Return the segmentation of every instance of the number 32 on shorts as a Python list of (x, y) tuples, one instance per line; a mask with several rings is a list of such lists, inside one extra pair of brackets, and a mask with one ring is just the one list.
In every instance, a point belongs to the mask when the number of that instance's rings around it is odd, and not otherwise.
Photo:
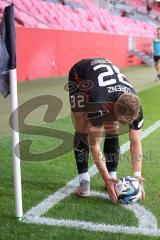
[(79, 108), (80, 109), (85, 108), (85, 96), (82, 94), (73, 94), (75, 95), (71, 95), (70, 98), (70, 103), (72, 110), (73, 108), (75, 112), (76, 110), (77, 108), (77, 112)]

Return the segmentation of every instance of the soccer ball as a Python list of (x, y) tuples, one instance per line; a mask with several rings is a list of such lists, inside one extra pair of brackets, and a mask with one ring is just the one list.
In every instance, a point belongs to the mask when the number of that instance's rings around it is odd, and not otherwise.
[(127, 204), (131, 204), (136, 202), (141, 199), (142, 195), (142, 186), (139, 182), (135, 177), (126, 176), (119, 179), (121, 180), (116, 184), (115, 185), (115, 191), (117, 195), (118, 199), (121, 203)]

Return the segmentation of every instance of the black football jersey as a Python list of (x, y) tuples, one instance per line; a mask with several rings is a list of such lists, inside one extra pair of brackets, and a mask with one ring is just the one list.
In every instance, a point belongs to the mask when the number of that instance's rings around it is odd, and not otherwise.
[(88, 89), (89, 101), (92, 102), (115, 102), (119, 96), (125, 92), (129, 92), (135, 94), (136, 94), (135, 90), (134, 89), (125, 76), (121, 73), (119, 69), (108, 60), (104, 59), (84, 59), (74, 65), (70, 72), (70, 76), (69, 80), (72, 81), (77, 81), (77, 91), (86, 92), (82, 89), (79, 89), (79, 82), (83, 81), (82, 85), (83, 84), (88, 84)]
[[(136, 95), (136, 91), (126, 78), (124, 74), (121, 73), (119, 69), (108, 60), (103, 58), (97, 58), (95, 59), (83, 59), (74, 65), (71, 69), (69, 73), (69, 88), (70, 102), (72, 111), (78, 111), (97, 112), (100, 110), (103, 103), (114, 103), (119, 97), (121, 95), (125, 92), (131, 93)], [(143, 118), (142, 107), (141, 109), (139, 119), (142, 120)], [(110, 108), (110, 115), (112, 115), (112, 108)], [(133, 125), (129, 127), (134, 128)], [(135, 129), (139, 129), (136, 126)]]

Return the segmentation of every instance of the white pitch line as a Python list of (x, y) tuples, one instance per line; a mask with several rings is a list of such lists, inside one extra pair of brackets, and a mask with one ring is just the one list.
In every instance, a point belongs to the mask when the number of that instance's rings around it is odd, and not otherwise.
[[(128, 210), (133, 212), (139, 221), (139, 226), (138, 228), (142, 230), (146, 229), (150, 229), (150, 231), (154, 231), (157, 230), (157, 221), (155, 217), (152, 213), (148, 211), (142, 206), (138, 204), (134, 204), (128, 205), (122, 204), (120, 205)], [(108, 194), (104, 193), (97, 192), (93, 191), (91, 191), (91, 195), (95, 197), (99, 197), (103, 199), (109, 199), (109, 198)]]
[(78, 229), (81, 229), (94, 232), (105, 232), (120, 233), (132, 235), (136, 235), (155, 236), (160, 236), (160, 230), (151, 231), (147, 229), (141, 229), (139, 228), (120, 225), (99, 224), (97, 223), (81, 221), (77, 220), (63, 219), (58, 219), (43, 217), (34, 218), (32, 217), (27, 217), (26, 222), (27, 223), (31, 223), (38, 224), (61, 227), (66, 227)]
[[(130, 234), (130, 235), (134, 234), (135, 235), (139, 234), (147, 236), (160, 236), (160, 230), (157, 229), (157, 222), (153, 214), (149, 212), (143, 207), (137, 204), (129, 205), (125, 205), (121, 204), (121, 206), (129, 210), (130, 211), (134, 212), (139, 221), (139, 226), (137, 227), (131, 226), (117, 225), (103, 224), (95, 223), (87, 221), (72, 220), (68, 219), (57, 219), (45, 217), (38, 217), (27, 216), (26, 221), (26, 222), (31, 223), (42, 224), (46, 224), (52, 226), (60, 226), (69, 227), (87, 230), (87, 231), (108, 232)], [(103, 199), (109, 199), (108, 194), (92, 191), (91, 196), (95, 197), (99, 197)]]
[[(40, 216), (44, 214), (51, 208), (59, 202), (68, 196), (73, 192), (74, 192), (76, 188), (78, 185), (78, 177), (76, 177), (65, 185), (65, 186), (61, 188), (56, 192), (52, 195), (45, 199), (39, 204), (36, 206), (31, 208), (25, 215), (36, 216)], [(151, 125), (150, 127), (143, 131), (142, 135), (142, 139), (143, 139), (160, 127), (160, 121), (158, 121)], [(121, 154), (123, 154), (129, 150), (130, 141), (129, 143), (129, 141), (127, 142), (121, 146)], [(95, 175), (98, 171), (95, 165), (93, 165), (93, 166), (89, 168), (89, 173), (91, 177)]]
[[(85, 225), (83, 228), (83, 222), (79, 221), (65, 220), (60, 220), (50, 218), (40, 217), (40, 216), (44, 215), (47, 211), (62, 200), (69, 196), (72, 192), (74, 192), (76, 188), (78, 185), (78, 176), (71, 181), (67, 183), (67, 184), (52, 195), (45, 199), (39, 204), (36, 206), (31, 208), (24, 216), (24, 221), (28, 222), (32, 222), (42, 224), (43, 221), (43, 224), (53, 225), (62, 225), (66, 226), (75, 227), (75, 225), (71, 223), (73, 222), (77, 222), (76, 227), (86, 229)], [(142, 139), (146, 138), (146, 137), (160, 127), (160, 120), (159, 120), (146, 129), (142, 132)], [(160, 234), (160, 230), (157, 229), (155, 219), (152, 218), (153, 222), (151, 221), (151, 229), (146, 231), (150, 231), (152, 230), (152, 235), (158, 235)], [(128, 142), (122, 145), (120, 149), (121, 149), (121, 154), (123, 154), (127, 151), (129, 150), (130, 143), (128, 140)], [(89, 169), (89, 173), (91, 177), (95, 175), (98, 171), (95, 165), (94, 165), (90, 168)], [(109, 231), (108, 226), (110, 225), (105, 225), (104, 230), (105, 231)], [(98, 224), (97, 230), (101, 228), (103, 224)], [(145, 231), (144, 227), (138, 230), (146, 232)], [(114, 229), (114, 225), (110, 227)], [(61, 224), (60, 224), (59, 220), (63, 223)], [(95, 228), (95, 224), (92, 223), (94, 226)], [(120, 232), (120, 229), (117, 231)], [(154, 232), (153, 230), (154, 227)]]

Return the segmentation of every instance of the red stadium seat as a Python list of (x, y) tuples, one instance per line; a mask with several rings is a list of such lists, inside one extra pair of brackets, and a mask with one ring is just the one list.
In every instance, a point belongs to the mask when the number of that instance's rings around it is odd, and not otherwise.
[[(154, 36), (155, 28), (151, 26), (147, 23), (134, 20), (125, 17), (115, 16), (105, 9), (99, 8), (90, 0), (70, 0), (71, 2), (76, 3), (83, 4), (87, 8), (75, 8), (73, 9), (69, 6), (58, 3), (53, 3), (48, 1), (36, 0), (28, 0), (30, 1), (22, 0), (14, 0), (15, 5), (16, 19), (20, 25), (21, 22), (23, 26), (39, 27), (55, 29), (63, 29), (77, 31), (84, 31), (114, 34), (128, 35), (132, 34), (136, 36), (143, 36), (152, 37)], [(133, 5), (138, 8), (145, 13), (145, 3), (141, 0), (124, 0), (128, 3)], [(0, 8), (2, 13), (5, 6), (7, 5), (6, 0), (1, 0)]]

